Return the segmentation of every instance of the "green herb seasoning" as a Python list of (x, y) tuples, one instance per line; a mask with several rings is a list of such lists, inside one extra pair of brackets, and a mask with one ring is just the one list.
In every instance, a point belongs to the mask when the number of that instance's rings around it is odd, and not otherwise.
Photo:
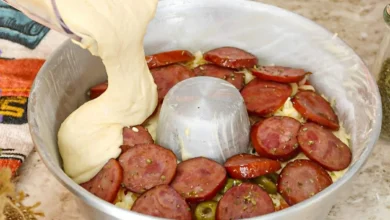
[(389, 58), (385, 60), (384, 60), (378, 79), (378, 84), (379, 90), (381, 95), (383, 112), (382, 129), (382, 133), (386, 135), (386, 136), (390, 136), (390, 58)]

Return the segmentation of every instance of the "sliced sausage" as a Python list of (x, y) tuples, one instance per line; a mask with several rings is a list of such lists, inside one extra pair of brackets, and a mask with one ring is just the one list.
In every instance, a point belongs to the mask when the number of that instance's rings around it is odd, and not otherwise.
[(170, 219), (185, 220), (191, 220), (192, 218), (191, 212), (189, 207), (185, 200), (177, 193), (174, 189), (167, 185), (159, 185), (149, 190), (140, 196), (135, 202), (132, 207), (132, 211), (152, 216)]
[(287, 160), (297, 155), (299, 151), (297, 137), (298, 132), (301, 125), (300, 122), (293, 118), (289, 117), (275, 116), (264, 120), (252, 126), (251, 133), (251, 139), (253, 146), (258, 154), (261, 156), (273, 159)]
[(184, 66), (179, 64), (173, 64), (168, 66), (156, 68), (151, 70), (154, 80), (157, 86), (158, 94), (159, 101), (161, 101), (172, 87), (181, 81), (189, 78), (194, 76), (193, 72), (191, 70)]
[(131, 146), (125, 145), (121, 145), (120, 147), (121, 151), (121, 155), (122, 154), (127, 151), (127, 150), (131, 148)]
[(177, 167), (176, 178), (172, 181), (171, 186), (185, 198), (189, 202), (199, 202), (211, 199), (223, 188), (226, 181), (226, 172), (223, 166), (212, 160), (202, 157), (197, 157), (181, 162)]
[(132, 192), (141, 193), (155, 186), (163, 184), (169, 184), (173, 178), (175, 174), (177, 164), (177, 160), (175, 155), (172, 151), (154, 144), (147, 144), (145, 145), (137, 145), (129, 149), (118, 158), (119, 162), (123, 169), (123, 185)]
[(274, 112), (282, 106), (286, 102), (287, 98), (291, 95), (292, 89), (290, 85), (267, 81), (263, 81), (259, 79), (255, 78), (246, 85), (241, 92), (242, 97), (243, 96), (248, 112), (260, 116), (266, 116)]
[(284, 83), (292, 83), (301, 81), (305, 76), (307, 73), (305, 70), (301, 69), (292, 68), (279, 66), (260, 66), (262, 67), (254, 68), (252, 70), (252, 74), (259, 78), (263, 80), (267, 80), (272, 81)]
[(94, 99), (98, 97), (106, 91), (108, 87), (108, 82), (104, 82), (104, 83), (99, 84), (91, 88), (90, 88), (89, 92), (89, 96), (90, 100)]
[(195, 58), (192, 53), (186, 50), (176, 50), (172, 51), (169, 51), (151, 55), (145, 57), (145, 58), (150, 69), (165, 66), (176, 63), (183, 62), (187, 62), (191, 61)]
[(348, 167), (351, 162), (352, 158), (352, 154), (350, 148), (334, 135), (331, 131), (324, 128), (314, 123), (307, 123), (301, 127), (298, 134), (298, 141), (301, 149), (306, 156), (312, 160), (316, 161), (321, 165), (328, 170), (333, 171), (339, 171), (344, 169)]
[(332, 180), (328, 173), (324, 170), (321, 166), (314, 162), (309, 160), (303, 160), (299, 159), (289, 163), (284, 167), (280, 175), (278, 183), (278, 191), (283, 197), (289, 205), (293, 205), (305, 200), (313, 196), (332, 184)]
[(114, 159), (110, 159), (98, 173), (97, 175), (87, 182), (79, 184), (84, 188), (96, 196), (108, 202), (112, 203), (115, 199), (121, 186), (123, 178), (123, 172), (122, 168), (118, 162), (118, 161)]
[(311, 121), (327, 127), (333, 130), (339, 130), (339, 121), (337, 116), (331, 106), (323, 97), (316, 93), (312, 91), (304, 90), (300, 90), (295, 96), (292, 100), (293, 105), (296, 110), (303, 115), (302, 116)]
[(244, 219), (258, 216), (263, 215), (274, 212), (275, 210), (272, 200), (269, 195), (256, 184), (248, 183), (244, 183), (240, 185), (233, 187), (225, 193), (219, 202), (217, 206), (216, 215), (216, 220), (239, 219)]
[(239, 154), (230, 158), (226, 161), (224, 165), (226, 169), (229, 174), (229, 176), (235, 179), (246, 179), (253, 178), (269, 173), (273, 173), (277, 171), (281, 168), (281, 162), (265, 158), (262, 158), (258, 156), (249, 154)]
[(251, 68), (257, 65), (258, 61), (257, 57), (252, 54), (241, 49), (240, 49), (233, 47), (220, 47), (222, 48), (217, 48), (209, 51), (204, 54), (204, 59), (208, 61), (216, 64), (220, 66), (237, 69), (240, 68)]
[(136, 145), (143, 144), (153, 144), (154, 142), (153, 138), (152, 137), (146, 129), (142, 126), (134, 126), (130, 127), (124, 127), (123, 130), (123, 145), (126, 145), (132, 147)]
[(226, 80), (227, 81), (234, 85), (237, 89), (241, 90), (243, 88), (244, 84), (244, 74), (242, 73), (235, 73), (234, 70), (227, 68), (222, 67), (212, 64), (207, 64), (196, 67), (193, 71), (195, 75), (198, 76), (206, 76), (215, 77)]

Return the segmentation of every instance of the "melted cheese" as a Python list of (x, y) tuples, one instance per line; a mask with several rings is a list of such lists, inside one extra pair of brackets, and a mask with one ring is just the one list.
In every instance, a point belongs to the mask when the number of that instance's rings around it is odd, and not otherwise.
[(306, 121), (298, 111), (294, 108), (292, 103), (290, 97), (289, 97), (281, 108), (278, 109), (274, 114), (274, 116), (285, 116), (293, 118), (303, 123)]
[(247, 69), (244, 69), (240, 71), (237, 73), (242, 73), (244, 74), (245, 84), (247, 84), (256, 77), (252, 74), (252, 72)]
[(186, 66), (190, 68), (191, 69), (193, 69), (201, 65), (208, 63), (205, 59), (204, 60), (203, 53), (200, 51), (198, 51), (194, 53), (195, 58), (194, 59), (193, 61), (187, 63)]
[(134, 203), (137, 198), (136, 194), (133, 193), (124, 189), (125, 188), (121, 188), (118, 193), (117, 196), (116, 200), (114, 202), (115, 205), (119, 207), (123, 208), (127, 210), (130, 210), (132, 207)]

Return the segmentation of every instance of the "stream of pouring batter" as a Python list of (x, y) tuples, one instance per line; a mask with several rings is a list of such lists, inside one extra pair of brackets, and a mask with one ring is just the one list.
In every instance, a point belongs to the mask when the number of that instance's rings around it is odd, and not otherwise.
[(75, 111), (62, 123), (58, 135), (59, 150), (63, 160), (65, 172), (77, 183), (82, 183), (92, 179), (110, 158), (116, 158), (121, 152), (119, 147), (123, 142), (122, 127), (141, 124), (152, 114), (157, 104), (157, 89), (144, 58), (143, 39), (149, 22), (154, 16), (158, 0), (56, 0), (59, 11), (65, 23), (78, 35), (84, 37), (79, 46), (89, 49), (92, 54), (101, 57), (106, 68), (109, 86), (106, 92), (98, 98), (88, 102)]

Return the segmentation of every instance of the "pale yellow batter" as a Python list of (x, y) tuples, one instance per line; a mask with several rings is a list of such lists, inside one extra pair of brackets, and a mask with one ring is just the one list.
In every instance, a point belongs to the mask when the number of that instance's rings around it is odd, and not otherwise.
[[(157, 104), (157, 88), (149, 71), (144, 57), (143, 40), (148, 23), (154, 16), (158, 0), (56, 0), (57, 7), (66, 25), (77, 35), (82, 37), (82, 41), (78, 44), (82, 47), (87, 49), (94, 55), (101, 57), (107, 71), (109, 86), (106, 92), (98, 98), (88, 102), (75, 111), (62, 123), (58, 135), (58, 143), (63, 162), (65, 172), (77, 183), (83, 183), (95, 176), (110, 158), (116, 158), (121, 152), (119, 146), (123, 144), (122, 127), (141, 124), (152, 114)], [(19, 4), (28, 11), (38, 15), (58, 27), (58, 21), (55, 17), (52, 9), (51, 0), (9, 0)]]
[(93, 54), (101, 57), (107, 71), (109, 87), (105, 93), (96, 99), (88, 102), (72, 113), (61, 125), (58, 135), (58, 142), (60, 151), (64, 164), (64, 170), (76, 183), (86, 182), (96, 175), (110, 158), (116, 158), (121, 152), (119, 146), (123, 143), (122, 132), (122, 127), (141, 124), (152, 114), (157, 104), (157, 88), (149, 71), (144, 57), (143, 40), (148, 24), (155, 14), (157, 0), (57, 0), (58, 7), (65, 22), (73, 32), (83, 37), (81, 46), (90, 50)]

